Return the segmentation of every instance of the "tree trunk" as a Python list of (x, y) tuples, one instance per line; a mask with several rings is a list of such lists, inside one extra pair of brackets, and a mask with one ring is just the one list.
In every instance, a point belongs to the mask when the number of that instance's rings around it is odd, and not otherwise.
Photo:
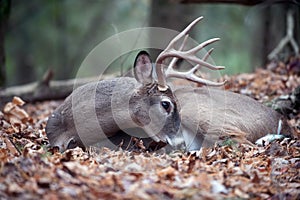
[(5, 52), (4, 41), (6, 29), (10, 12), (11, 2), (10, 0), (1, 0), (0, 3), (0, 87), (5, 86), (6, 80), (6, 73), (5, 56)]
[(71, 77), (72, 77), (73, 66), (70, 66), (68, 62), (68, 44), (67, 39), (68, 41), (67, 34), (66, 35), (67, 31), (66, 25), (67, 27), (66, 15), (68, 15), (64, 12), (68, 11), (66, 9), (65, 2), (63, 1), (55, 1), (57, 2), (53, 2), (55, 9), (54, 20), (55, 26), (59, 33), (60, 33), (55, 45), (57, 56), (56, 54), (57, 61), (56, 65), (57, 64), (61, 70), (61, 72), (57, 73), (57, 77), (55, 78), (62, 79), (67, 79)]
[[(294, 21), (294, 38), (299, 46), (300, 40), (299, 36), (300, 32), (298, 21), (300, 12), (300, 7), (293, 4), (271, 4), (271, 5), (264, 7), (261, 13), (262, 13), (260, 17), (257, 18), (261, 21), (257, 24), (259, 24), (253, 32), (252, 36), (254, 41), (252, 47), (252, 54), (253, 60), (258, 60), (261, 62), (258, 64), (254, 64), (257, 66), (265, 66), (269, 62), (268, 55), (275, 49), (282, 39), (286, 36), (287, 32), (287, 13), (289, 9), (292, 9)], [(277, 57), (278, 60), (282, 60), (284, 61), (294, 54), (293, 50), (290, 43), (287, 43), (284, 47), (279, 53)]]
[[(192, 21), (194, 20), (193, 15), (193, 5), (189, 4), (179, 4), (176, 2), (168, 1), (152, 0), (151, 3), (150, 26), (153, 27), (159, 27), (166, 28), (174, 30), (181, 31)], [(152, 50), (150, 55), (154, 58), (156, 58), (161, 50)], [(153, 40), (158, 39), (153, 37), (150, 39)], [(155, 41), (150, 41), (150, 43), (155, 43)]]

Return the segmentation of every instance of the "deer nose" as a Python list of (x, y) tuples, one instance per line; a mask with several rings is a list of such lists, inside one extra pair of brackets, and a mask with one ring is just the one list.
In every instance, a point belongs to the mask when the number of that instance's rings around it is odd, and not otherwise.
[(63, 152), (67, 150), (68, 149), (64, 146), (66, 145), (60, 144), (55, 145), (53, 146), (58, 148), (60, 152)]

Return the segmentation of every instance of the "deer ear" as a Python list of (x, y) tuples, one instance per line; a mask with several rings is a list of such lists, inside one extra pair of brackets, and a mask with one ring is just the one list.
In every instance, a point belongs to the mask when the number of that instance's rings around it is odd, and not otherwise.
[(139, 52), (135, 60), (134, 65), (134, 74), (137, 81), (143, 84), (148, 84), (153, 82), (152, 71), (153, 69), (151, 59), (149, 55), (146, 51), (143, 51)]

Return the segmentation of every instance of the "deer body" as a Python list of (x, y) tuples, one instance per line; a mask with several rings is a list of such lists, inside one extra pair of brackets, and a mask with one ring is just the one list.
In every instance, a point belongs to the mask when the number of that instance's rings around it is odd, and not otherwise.
[[(72, 139), (80, 144), (79, 146), (84, 146), (80, 138), (81, 133), (77, 133), (76, 125), (80, 129), (86, 130), (86, 132), (90, 132), (90, 134), (85, 134), (86, 145), (92, 145), (94, 141), (100, 141), (113, 135), (113, 133), (118, 131), (118, 126), (113, 118), (111, 104), (110, 104), (113, 91), (117, 82), (123, 79), (114, 79), (109, 81), (93, 82), (80, 87), (73, 92), (71, 96), (67, 97), (65, 101), (52, 115), (47, 125), (47, 129), (48, 137), (51, 143), (63, 148), (67, 147), (67, 144), (59, 143), (64, 141), (67, 142)], [(128, 90), (133, 89), (137, 82), (130, 78), (127, 78), (123, 80), (127, 82), (126, 87), (122, 86), (123, 91), (117, 95), (125, 95)], [(91, 121), (93, 110), (96, 111), (99, 124), (91, 124)], [(75, 121), (73, 113), (78, 113), (76, 122)], [(129, 120), (128, 124), (124, 121), (122, 122), (128, 126), (132, 125)], [(118, 102), (120, 107), (123, 106), (122, 102)], [(95, 97), (94, 98), (89, 95), (95, 93)], [(58, 132), (62, 133), (57, 137)], [(126, 120), (125, 115), (123, 120)], [(100, 108), (102, 112), (99, 112)], [(81, 123), (83, 124), (77, 124), (75, 123)]]
[[(231, 136), (244, 137), (251, 142), (253, 142), (264, 135), (270, 133), (277, 133), (278, 126), (281, 116), (269, 108), (248, 97), (230, 92), (206, 87), (198, 88), (184, 88), (173, 90), (167, 85), (167, 78), (172, 77), (185, 79), (208, 86), (221, 86), (225, 83), (213, 82), (202, 78), (195, 73), (202, 67), (206, 67), (212, 70), (219, 70), (225, 68), (205, 62), (213, 50), (208, 51), (202, 59), (196, 56), (197, 52), (212, 43), (219, 40), (218, 38), (208, 40), (189, 50), (183, 50), (188, 37), (187, 33), (202, 17), (195, 20), (184, 30), (173, 39), (166, 48), (157, 58), (155, 63), (157, 80), (152, 77), (152, 66), (150, 56), (144, 50), (138, 54), (134, 64), (134, 70), (135, 78), (124, 77), (92, 83), (77, 88), (49, 118), (46, 129), (47, 135), (52, 146), (58, 146), (62, 151), (77, 146), (89, 146), (109, 137), (118, 139), (117, 135), (120, 130), (138, 127), (142, 129), (152, 138), (156, 141), (166, 142), (174, 146), (178, 145), (178, 132), (182, 135), (188, 151), (198, 150), (203, 146), (211, 146), (224, 136)], [(193, 68), (186, 72), (175, 71), (173, 67), (179, 58), (187, 60), (196, 64)], [(282, 132), (288, 135), (291, 133), (288, 127), (283, 120)], [(163, 61), (169, 57), (173, 58), (165, 71)], [(184, 37), (182, 44), (178, 50), (174, 49), (175, 43)]]
[[(202, 146), (207, 147), (211, 146), (225, 136), (241, 136), (253, 143), (260, 138), (267, 134), (277, 134), (279, 121), (283, 120), (281, 115), (277, 112), (269, 108), (249, 97), (235, 93), (214, 88), (203, 87), (199, 88), (182, 88), (175, 91), (174, 93), (181, 108), (180, 112), (181, 120), (181, 129), (186, 145), (187, 150), (199, 150)], [(283, 122), (281, 132), (282, 133), (289, 136), (291, 132), (291, 130), (284, 120)]]
[(56, 109), (49, 119), (46, 128), (47, 135), (51, 145), (59, 147), (62, 151), (68, 148), (79, 146), (83, 147), (92, 145), (115, 135), (118, 131), (138, 127), (142, 129), (157, 141), (161, 140), (166, 141), (165, 135), (174, 135), (177, 133), (180, 123), (179, 115), (175, 100), (171, 90), (160, 92), (157, 88), (157, 84), (151, 82), (150, 78), (151, 74), (148, 70), (152, 70), (151, 62), (145, 62), (148, 58), (145, 52), (141, 52), (136, 61), (137, 69), (137, 78), (124, 77), (90, 83), (75, 89), (71, 95), (67, 97), (63, 104)]

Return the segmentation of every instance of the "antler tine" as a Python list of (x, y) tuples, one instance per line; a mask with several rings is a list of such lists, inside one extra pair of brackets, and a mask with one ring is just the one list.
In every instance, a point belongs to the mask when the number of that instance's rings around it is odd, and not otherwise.
[[(171, 61), (166, 71), (166, 77), (168, 78), (170, 74), (172, 74), (174, 70), (174, 66), (176, 63), (178, 59), (177, 57), (174, 57)], [(208, 59), (214, 49), (215, 48), (211, 48), (203, 57), (202, 60), (205, 61)], [(193, 67), (190, 71), (192, 71), (194, 73), (202, 67), (201, 65), (197, 64), (197, 65)], [(188, 35), (186, 35), (185, 39), (179, 49), (180, 50), (182, 50), (185, 45), (186, 41), (186, 40), (188, 37)]]
[[(185, 58), (190, 61), (194, 62), (201, 65), (213, 70), (220, 70), (226, 68), (223, 66), (215, 66), (209, 63), (204, 61), (204, 60), (197, 57), (196, 54), (199, 51), (208, 45), (220, 40), (220, 38), (212, 38), (214, 39), (210, 39), (204, 42), (190, 50), (185, 52), (182, 52), (174, 50), (174, 53), (177, 53), (172, 55), (175, 56), (179, 56)], [(171, 52), (170, 54), (172, 54)]]
[[(194, 26), (201, 20), (203, 19), (203, 16), (196, 18), (192, 23), (191, 23), (180, 33), (174, 38), (171, 41), (164, 51), (161, 52), (158, 56), (155, 63), (156, 63), (156, 70), (158, 81), (158, 89), (162, 91), (168, 90), (166, 89), (168, 88), (167, 86), (164, 74), (162, 63), (165, 58), (169, 57), (171, 56), (163, 56), (171, 49), (175, 49), (173, 48), (175, 44), (175, 43), (188, 33), (189, 30)], [(174, 60), (172, 63), (173, 67), (178, 59), (177, 55), (173, 57), (177, 57), (177, 60)], [(182, 49), (185, 44), (185, 40), (186, 40), (188, 36), (186, 36), (182, 45)]]
[(164, 59), (165, 58), (160, 58), (160, 56), (163, 56), (163, 52), (165, 52), (171, 49), (172, 48), (174, 48), (175, 43), (178, 41), (189, 32), (190, 29), (194, 26), (201, 20), (203, 19), (203, 16), (200, 17), (196, 19), (190, 24), (180, 33), (171, 40), (169, 44), (166, 48), (157, 58), (156, 63), (161, 63)]
[[(214, 49), (215, 48), (211, 48), (203, 57), (202, 60), (205, 61), (208, 59)], [(201, 65), (197, 64), (197, 65), (193, 67), (190, 71), (192, 71), (194, 73), (202, 67)]]
[[(202, 43), (191, 49), (186, 51), (181, 51), (185, 45), (188, 36), (187, 33), (196, 23), (200, 21), (204, 17), (200, 17), (195, 20), (173, 39), (171, 41), (164, 51), (157, 57), (156, 62), (156, 70), (158, 81), (158, 90), (165, 91), (168, 87), (166, 83), (166, 77), (174, 77), (183, 78), (194, 82), (198, 82), (206, 85), (213, 86), (220, 86), (225, 84), (225, 82), (220, 83), (209, 81), (197, 76), (194, 74), (197, 69), (203, 66), (208, 68), (212, 70), (218, 70), (226, 68), (222, 66), (216, 66), (211, 64), (207, 62), (205, 57), (208, 57), (211, 52), (208, 52), (208, 55), (201, 59), (196, 56), (197, 52), (198, 52), (205, 47), (210, 44), (220, 40), (219, 38), (210, 39)], [(194, 68), (186, 72), (178, 72), (173, 69), (173, 67), (178, 59), (178, 58), (182, 58), (193, 62), (197, 64)], [(162, 63), (167, 57), (174, 57), (171, 62), (167, 70), (166, 74), (164, 74)], [(182, 38), (184, 36), (186, 37), (178, 51), (174, 47), (176, 42)]]
[[(186, 72), (180, 72), (176, 71), (172, 68), (168, 68), (166, 75), (167, 78), (171, 77), (180, 78), (186, 79), (197, 83), (201, 83), (205, 85), (212, 86), (221, 86), (225, 84), (226, 82), (226, 80), (222, 82), (215, 82), (204, 79), (195, 75), (195, 72), (201, 68), (202, 66), (199, 64), (193, 67), (193, 68)], [(211, 48), (203, 57), (202, 60), (205, 61), (208, 59), (214, 49), (215, 48)]]
[[(174, 57), (174, 59), (173, 57), (169, 65), (168, 66), (167, 70), (166, 71), (167, 74), (169, 70), (173, 70), (174, 67), (179, 58), (178, 57)], [(188, 34), (186, 35), (185, 36), (185, 37), (180, 47), (179, 46), (179, 51), (181, 51), (184, 47), (186, 43), (189, 36)]]
[[(174, 57), (171, 61), (166, 71), (167, 78), (169, 73), (170, 75), (170, 71), (174, 71), (174, 66), (178, 60), (180, 58)], [(205, 61), (208, 59), (214, 49), (215, 48), (211, 48), (203, 57), (202, 60)], [(183, 42), (178, 50), (181, 51), (184, 47), (186, 43), (187, 39), (189, 36), (190, 35), (186, 35)], [(196, 66), (191, 69), (191, 71), (195, 72), (195, 71), (200, 69), (201, 67), (201, 65), (197, 64)]]
[(205, 61), (208, 59), (214, 49), (215, 48), (211, 48), (204, 56), (202, 60)]
[(208, 86), (212, 86), (216, 87), (223, 86), (226, 82), (226, 80), (222, 82), (215, 82), (208, 80), (202, 78), (197, 76), (193, 73), (190, 73), (190, 71), (186, 72), (181, 72), (175, 71), (175, 73), (170, 74), (168, 77), (182, 78), (196, 83), (200, 83)]

